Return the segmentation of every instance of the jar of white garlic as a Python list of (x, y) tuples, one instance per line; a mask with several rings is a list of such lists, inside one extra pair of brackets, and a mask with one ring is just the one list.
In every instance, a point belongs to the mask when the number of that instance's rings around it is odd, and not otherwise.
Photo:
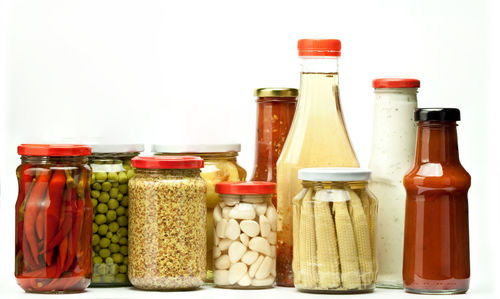
[(267, 288), (273, 286), (276, 275), (276, 223), (277, 215), (276, 210), (271, 201), (273, 195), (276, 191), (276, 184), (268, 182), (224, 182), (216, 184), (216, 192), (220, 194), (220, 201), (214, 210), (214, 247), (213, 251), (214, 263), (214, 282), (217, 287), (246, 289)]

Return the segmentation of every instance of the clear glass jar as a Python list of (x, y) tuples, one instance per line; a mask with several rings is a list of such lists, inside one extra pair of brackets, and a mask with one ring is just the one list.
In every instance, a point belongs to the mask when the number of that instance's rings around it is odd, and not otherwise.
[(301, 59), (301, 84), (297, 107), (292, 125), (277, 165), (277, 196), (278, 224), (278, 235), (277, 284), (281, 286), (293, 286), (292, 256), (295, 249), (293, 242), (292, 200), (302, 187), (297, 175), (299, 169), (309, 167), (360, 167), (350, 142), (344, 122), (339, 95), (339, 84), (338, 61), (340, 57), (341, 44), (339, 40), (333, 39), (305, 39), (298, 42), (299, 55)]
[(207, 270), (207, 282), (213, 282), (213, 273), (212, 269), (213, 261), (212, 257), (213, 239), (212, 229), (213, 225), (213, 210), (219, 201), (219, 194), (214, 190), (217, 183), (225, 181), (245, 181), (247, 174), (244, 168), (239, 165), (237, 161), (237, 156), (241, 149), (241, 144), (216, 144), (194, 145), (171, 145), (153, 144), (152, 151), (157, 155), (184, 155), (201, 157), (204, 161), (204, 166), (201, 170), (201, 176), (207, 183)]
[(146, 290), (185, 290), (196, 289), (202, 285), (206, 277), (206, 184), (200, 175), (200, 170), (203, 166), (203, 161), (200, 157), (172, 156), (155, 156), (153, 157), (136, 157), (132, 159), (132, 166), (136, 168), (136, 174), (129, 182), (129, 266), (128, 273), (130, 281), (134, 287)]
[(372, 172), (368, 188), (376, 197), (379, 202), (376, 245), (377, 249), (378, 265), (377, 287), (390, 288), (403, 288), (403, 282), (402, 277), (404, 226), (406, 194), (402, 180), (407, 171), (413, 165), (416, 137), (416, 127), (413, 115), (417, 105), (417, 89), (420, 85), (420, 81), (415, 79), (390, 78), (372, 80), (375, 92), (373, 138), (369, 168)]
[(295, 287), (301, 291), (323, 293), (364, 293), (374, 291), (377, 272), (377, 267), (375, 245), (375, 236), (377, 216), (377, 200), (366, 190), (367, 182), (370, 176), (370, 171), (357, 168), (311, 168), (300, 170), (298, 176), (302, 181), (303, 189), (294, 199), (293, 207), (294, 231), (294, 277)]
[(276, 234), (277, 216), (276, 210), (271, 201), (272, 197), (276, 190), (276, 184), (271, 182), (224, 182), (216, 184), (216, 190), (221, 196), (221, 200), (214, 210), (214, 245), (213, 249), (214, 267), (214, 282), (217, 287), (244, 289), (268, 288), (273, 286), (276, 275), (276, 246), (277, 238)]
[(92, 204), (94, 208), (92, 246), (93, 264), (92, 287), (130, 286), (127, 275), (128, 267), (128, 205), (129, 201), (128, 192), (128, 181), (136, 174), (131, 165), (131, 159), (144, 150), (144, 146), (140, 144), (118, 144), (116, 145), (92, 145), (92, 155), (89, 162), (92, 169), (91, 190)]
[(17, 282), (26, 292), (41, 293), (68, 293), (81, 292), (90, 284), (91, 274), (91, 252), (90, 245), (92, 233), (92, 209), (89, 186), (91, 171), (87, 164), (91, 149), (85, 145), (61, 145), (23, 144), (18, 147), (18, 153), (21, 157), (22, 164), (17, 168), (19, 188), (16, 210), (15, 240), (16, 244), (15, 273)]

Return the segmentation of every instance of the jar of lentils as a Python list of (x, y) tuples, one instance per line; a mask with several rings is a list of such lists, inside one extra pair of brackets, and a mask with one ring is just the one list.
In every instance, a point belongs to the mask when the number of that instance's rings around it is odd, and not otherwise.
[(131, 285), (127, 278), (128, 263), (128, 181), (136, 174), (131, 165), (131, 159), (144, 150), (144, 144), (100, 144), (92, 146), (92, 154), (90, 161), (92, 170), (91, 191), (93, 209), (94, 213), (92, 230), (93, 266), (92, 287), (102, 287), (125, 286)]
[(206, 274), (206, 182), (200, 177), (200, 170), (203, 166), (203, 159), (191, 156), (156, 156), (152, 157), (136, 157), (132, 159), (132, 166), (136, 168), (136, 174), (129, 182), (129, 266), (128, 273), (130, 281), (136, 288), (147, 290), (189, 290), (198, 288), (203, 284)]

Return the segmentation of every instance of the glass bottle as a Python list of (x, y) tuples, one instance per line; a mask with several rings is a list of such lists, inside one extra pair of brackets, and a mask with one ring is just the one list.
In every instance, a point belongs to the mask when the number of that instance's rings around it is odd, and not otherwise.
[(468, 214), (468, 200), (467, 195), (471, 182), (471, 177), (460, 163), (458, 149), (456, 121), (460, 120), (460, 110), (452, 108), (436, 108), (432, 109), (418, 109), (415, 113), (415, 119), (418, 123), (416, 153), (414, 166), (403, 179), (407, 194), (405, 220), (403, 279), (405, 290), (412, 293), (431, 294), (448, 294), (465, 293), (469, 288), (470, 268)]
[(417, 105), (417, 89), (420, 85), (420, 81), (413, 79), (375, 79), (372, 84), (375, 89), (374, 120), (371, 157), (369, 167), (373, 171), (368, 188), (378, 198), (379, 202), (376, 245), (378, 261), (378, 267), (377, 286), (388, 288), (403, 288), (402, 275), (404, 220), (406, 193), (402, 180), (404, 175), (412, 166), (415, 152), (416, 128), (413, 115)]
[(349, 139), (344, 123), (338, 92), (338, 63), (341, 45), (339, 40), (329, 39), (323, 40), (305, 39), (298, 42), (299, 55), (302, 61), (301, 80), (301, 87), (295, 116), (286, 142), (281, 155), (278, 161), (277, 172), (278, 245), (277, 250), (277, 284), (283, 286), (293, 286), (293, 273), (292, 269), (293, 243), (292, 199), (303, 188), (298, 178), (298, 169), (312, 167), (360, 167)]
[[(296, 98), (298, 94), (298, 90), (294, 88), (260, 88), (255, 90), (255, 94), (258, 98), (257, 101), (257, 125), (256, 144), (254, 173), (251, 181), (259, 181), (276, 182), (276, 164), (286, 140), (294, 116), (296, 105)], [(276, 206), (276, 195), (274, 195), (272, 201), (273, 205)]]

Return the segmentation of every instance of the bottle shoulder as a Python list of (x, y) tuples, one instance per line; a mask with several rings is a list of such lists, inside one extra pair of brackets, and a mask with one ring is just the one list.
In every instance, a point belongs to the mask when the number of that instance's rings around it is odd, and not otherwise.
[(456, 189), (468, 189), (471, 184), (471, 175), (465, 170), (461, 164), (457, 163), (452, 164), (436, 163), (423, 163), (421, 164), (416, 164), (404, 177), (404, 185), (406, 189), (420, 188), (423, 187), (433, 189), (438, 189), (442, 188), (449, 189), (449, 188)]

